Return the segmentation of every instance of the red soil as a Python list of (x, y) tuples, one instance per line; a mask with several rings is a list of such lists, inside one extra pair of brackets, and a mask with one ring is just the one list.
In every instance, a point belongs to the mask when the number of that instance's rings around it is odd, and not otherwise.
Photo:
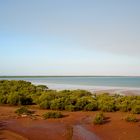
[[(13, 112), (17, 109), (14, 107), (6, 107), (0, 106), (0, 139), (4, 138), (7, 140), (27, 140), (25, 139), (34, 140), (87, 140), (140, 140), (140, 122), (136, 123), (132, 123), (124, 122), (126, 121), (121, 118), (124, 118), (128, 113), (115, 112), (113, 113), (105, 113), (105, 116), (109, 118), (108, 120), (109, 121), (104, 124), (99, 126), (97, 125), (92, 124), (92, 120), (97, 112), (64, 112), (62, 113), (66, 116), (64, 118), (58, 119), (53, 119), (43, 120), (40, 116), (45, 112), (47, 112), (45, 110), (33, 109), (37, 112), (34, 113), (38, 115), (38, 116), (36, 120), (34, 120), (30, 118), (17, 118), (17, 116)], [(140, 115), (136, 115), (138, 116), (136, 117), (140, 119)]]

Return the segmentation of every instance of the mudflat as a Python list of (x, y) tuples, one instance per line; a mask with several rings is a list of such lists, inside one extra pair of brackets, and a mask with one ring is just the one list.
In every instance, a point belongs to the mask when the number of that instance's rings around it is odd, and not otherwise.
[[(16, 107), (4, 106), (0, 106), (0, 139), (9, 140), (57, 140), (110, 140), (140, 140), (140, 122), (135, 123), (131, 123), (127, 122), (123, 119), (128, 113), (121, 112), (105, 113), (104, 113), (107, 118), (108, 118), (105, 124), (101, 125), (94, 125), (92, 121), (93, 121), (94, 116), (98, 113), (97, 111), (89, 112), (78, 111), (76, 112), (67, 112), (65, 111), (61, 112), (65, 115), (63, 118), (55, 119), (49, 119), (45, 120), (41, 117), (43, 113), (47, 112), (46, 110), (42, 110), (37, 108), (38, 107), (31, 106), (31, 107), (34, 111), (35, 109), (36, 119), (33, 119), (29, 117), (19, 117), (13, 112), (18, 108)], [(140, 121), (140, 115), (136, 115), (136, 116)]]

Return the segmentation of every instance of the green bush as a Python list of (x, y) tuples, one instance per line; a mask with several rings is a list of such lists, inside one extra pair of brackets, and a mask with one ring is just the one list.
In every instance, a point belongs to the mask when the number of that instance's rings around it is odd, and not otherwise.
[(31, 99), (32, 94), (36, 93), (37, 92), (35, 86), (30, 83), (31, 82), (21, 81), (23, 80), (17, 81), (13, 80), (9, 81), (7, 80), (4, 80), (0, 81), (0, 103), (5, 104), (7, 103), (11, 105), (26, 104), (32, 104), (32, 97)]
[(140, 114), (140, 105), (134, 105), (132, 108), (132, 113), (135, 114)]
[(58, 91), (56, 95), (56, 98), (67, 97), (71, 94), (71, 91), (69, 90), (61, 90), (63, 91)]
[(114, 103), (110, 101), (111, 102), (104, 102), (101, 106), (101, 108), (100, 106), (101, 111), (108, 112), (114, 112), (115, 110), (115, 104)]
[(16, 114), (21, 115), (30, 115), (34, 113), (33, 111), (29, 110), (27, 109), (29, 108), (27, 108), (23, 106), (24, 107), (21, 107), (15, 111)]
[(56, 95), (56, 91), (52, 90), (48, 90), (48, 91), (41, 92), (41, 96), (40, 94), (38, 101), (39, 104), (44, 101), (49, 101), (54, 100)]
[(11, 105), (21, 105), (21, 97), (19, 93), (17, 92), (13, 92), (15, 93), (10, 93), (8, 96), (7, 103)]
[(63, 103), (67, 106), (68, 105), (74, 105), (74, 107), (76, 103), (78, 99), (78, 98), (72, 95), (65, 97), (65, 102)]
[(45, 109), (50, 109), (50, 102), (48, 101), (44, 101), (39, 104), (40, 108)]
[(43, 91), (48, 89), (49, 88), (45, 85), (37, 85), (36, 88), (38, 90)]
[(75, 106), (73, 105), (66, 105), (65, 108), (66, 111), (75, 111)]
[(125, 101), (121, 102), (119, 105), (118, 103), (118, 108), (120, 111), (127, 112), (131, 110), (130, 103), (128, 101)]
[(105, 118), (103, 113), (98, 113), (95, 117), (93, 121), (94, 124), (99, 124), (99, 125), (104, 123)]
[(138, 120), (134, 115), (130, 115), (128, 116), (124, 119), (128, 122), (138, 122)]
[(92, 102), (88, 104), (84, 107), (85, 112), (86, 111), (94, 111), (98, 109), (98, 106), (96, 102)]
[(43, 114), (43, 118), (45, 119), (54, 118), (62, 118), (63, 116), (64, 115), (60, 113), (62, 112), (45, 112), (47, 113)]
[(90, 103), (92, 102), (93, 98), (91, 100), (91, 97), (85, 97), (87, 96), (79, 98), (78, 98), (76, 103), (75, 106), (77, 110), (84, 110), (85, 106)]
[(50, 109), (55, 110), (64, 110), (65, 108), (65, 104), (64, 106), (65, 99), (63, 98), (60, 98), (52, 100), (50, 105)]
[(76, 90), (72, 90), (71, 92), (71, 95), (73, 95), (80, 98), (80, 97), (91, 96), (92, 95), (89, 91), (83, 90), (78, 90), (80, 89)]
[(32, 99), (31, 98), (26, 96), (26, 95), (16, 92), (13, 92), (9, 94), (7, 98), (7, 103), (11, 105), (28, 105), (32, 104)]
[(111, 112), (116, 111), (115, 101), (115, 97), (118, 98), (115, 96), (111, 96), (107, 94), (101, 94), (103, 95), (99, 95), (97, 96), (98, 106), (99, 110), (107, 112)]
[(0, 93), (0, 104), (6, 104), (7, 102), (7, 95), (1, 95)]

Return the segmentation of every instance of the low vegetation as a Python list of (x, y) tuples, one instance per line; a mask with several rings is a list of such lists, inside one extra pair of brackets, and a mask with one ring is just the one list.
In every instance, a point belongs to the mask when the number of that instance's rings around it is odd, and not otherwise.
[(44, 114), (43, 115), (44, 120), (45, 119), (54, 118), (62, 118), (63, 116), (64, 115), (60, 112), (54, 111), (56, 112), (47, 112)]
[(94, 94), (94, 95), (87, 91), (83, 90), (62, 90), (64, 91), (49, 90), (47, 86), (41, 85), (36, 86), (29, 82), (24, 81), (20, 81), (10, 80), (12, 81), (5, 80), (1, 80), (0, 83), (0, 104), (19, 105), (30, 105), (35, 104), (39, 106), (40, 108), (45, 109), (57, 110), (76, 111), (82, 111), (80, 110), (89, 111), (94, 111), (99, 110), (105, 112), (112, 112), (119, 111), (130, 112), (134, 114), (140, 114), (140, 96), (130, 96), (114, 95), (110, 95), (106, 93), (104, 94), (98, 95)]
[(16, 114), (21, 115), (32, 115), (34, 112), (30, 110), (26, 107), (22, 106), (24, 107), (21, 107), (15, 111)]
[(129, 115), (124, 119), (128, 122), (138, 122), (138, 119), (133, 115)]
[(105, 117), (103, 113), (101, 112), (97, 114), (94, 119), (93, 122), (95, 125), (100, 125), (104, 123), (105, 121)]

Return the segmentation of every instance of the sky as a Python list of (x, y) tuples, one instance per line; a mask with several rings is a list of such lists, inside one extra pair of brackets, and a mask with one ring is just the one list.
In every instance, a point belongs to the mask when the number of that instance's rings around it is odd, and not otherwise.
[(109, 76), (107, 75), (132, 76), (140, 76), (140, 0), (0, 0), (0, 75), (102, 75)]

